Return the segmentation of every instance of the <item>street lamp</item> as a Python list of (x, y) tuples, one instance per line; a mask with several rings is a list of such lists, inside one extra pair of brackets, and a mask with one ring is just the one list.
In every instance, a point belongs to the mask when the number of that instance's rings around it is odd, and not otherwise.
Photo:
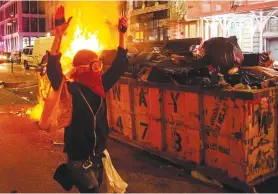
[[(13, 41), (14, 43), (13, 39), (13, 35), (12, 26), (13, 26), (12, 24), (16, 22), (14, 13), (12, 13), (8, 16), (10, 16), (8, 22), (7, 21), (7, 26), (11, 26), (11, 39), (10, 43), (11, 47), (11, 55), (13, 52)], [(13, 65), (12, 54), (11, 57), (11, 71), (13, 74)]]

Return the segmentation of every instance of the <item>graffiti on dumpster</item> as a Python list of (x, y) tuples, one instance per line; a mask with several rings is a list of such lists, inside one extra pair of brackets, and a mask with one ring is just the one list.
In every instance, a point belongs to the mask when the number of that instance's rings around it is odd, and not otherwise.
[(268, 172), (274, 169), (275, 167), (275, 160), (271, 153), (270, 154), (270, 150), (265, 151), (261, 150), (259, 150), (256, 156), (256, 160), (255, 164), (252, 164), (248, 166), (248, 171), (247, 175), (248, 179), (252, 180), (255, 177), (266, 172)]
[(181, 136), (178, 132), (174, 131), (172, 134), (173, 139), (173, 143), (174, 149), (178, 152), (180, 152), (182, 150), (181, 141), (182, 141)]
[(120, 115), (117, 120), (117, 121), (116, 125), (121, 129), (121, 133), (123, 129), (122, 119)]
[(250, 145), (250, 147), (248, 151), (248, 154), (251, 155), (252, 155), (253, 152), (257, 149), (265, 145), (270, 144), (270, 142), (267, 138), (261, 137), (257, 144), (257, 145), (252, 148), (253, 144), (254, 144), (253, 141), (254, 143), (254, 138), (251, 139), (251, 141), (249, 141)]
[(257, 109), (254, 111), (252, 119), (252, 124), (253, 128), (256, 124), (258, 124), (259, 132), (259, 134), (263, 134), (267, 135), (270, 127), (274, 120), (273, 115), (271, 111), (267, 111), (263, 112), (262, 106), (261, 103), (260, 103)]
[(146, 134), (148, 129), (148, 124), (146, 123), (140, 122), (140, 125), (144, 127), (144, 129), (141, 139), (145, 139)]
[(212, 108), (212, 113), (209, 121), (209, 125), (204, 126), (205, 130), (206, 130), (208, 135), (210, 136), (217, 137), (217, 136), (220, 132), (221, 128), (222, 123), (223, 124), (228, 113), (229, 107), (226, 102), (227, 101), (223, 100), (216, 99), (215, 101), (215, 105), (213, 109)]
[(115, 85), (112, 89), (113, 95), (114, 100), (120, 101), (121, 100), (120, 97), (120, 86), (119, 85)]
[(139, 99), (139, 106), (141, 106), (141, 104), (144, 104), (145, 107), (147, 107), (147, 103), (145, 95), (146, 94), (149, 92), (145, 92), (143, 88), (140, 88)]
[(228, 155), (230, 155), (230, 148), (225, 148), (219, 145), (212, 143), (214, 144), (205, 144), (205, 146), (208, 150), (209, 149), (220, 152), (221, 153)]
[(174, 112), (177, 113), (178, 112), (177, 101), (180, 95), (180, 94), (178, 91), (175, 96), (173, 92), (170, 93), (170, 94), (171, 96), (171, 100), (172, 98), (173, 103), (169, 103), (169, 104), (173, 104), (174, 106)]

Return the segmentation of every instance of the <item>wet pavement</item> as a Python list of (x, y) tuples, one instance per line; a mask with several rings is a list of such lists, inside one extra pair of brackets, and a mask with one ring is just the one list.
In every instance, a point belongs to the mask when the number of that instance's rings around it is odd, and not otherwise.
[(0, 81), (7, 83), (12, 83), (31, 82), (36, 82), (36, 73), (34, 68), (30, 69), (29, 71), (25, 71), (25, 70), (21, 64), (14, 64), (13, 67), (13, 74), (12, 72), (10, 63), (1, 63), (0, 66)]

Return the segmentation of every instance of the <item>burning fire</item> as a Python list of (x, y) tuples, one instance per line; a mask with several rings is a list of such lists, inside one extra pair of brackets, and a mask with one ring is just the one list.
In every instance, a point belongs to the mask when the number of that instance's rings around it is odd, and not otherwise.
[(80, 50), (84, 49), (91, 50), (97, 53), (99, 53), (103, 50), (103, 46), (101, 45), (99, 40), (97, 36), (97, 32), (91, 33), (86, 31), (88, 30), (84, 29), (83, 31), (79, 25), (77, 25), (75, 30), (73, 39), (70, 44), (68, 48), (64, 53), (61, 59), (62, 69), (63, 69), (63, 73), (66, 74), (71, 70), (72, 66), (72, 61), (75, 54)]

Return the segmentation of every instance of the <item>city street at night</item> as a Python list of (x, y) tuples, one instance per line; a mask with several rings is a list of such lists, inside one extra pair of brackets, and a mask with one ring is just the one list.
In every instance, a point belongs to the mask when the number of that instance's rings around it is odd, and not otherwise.
[(13, 0), (0, 2), (0, 193), (223, 193), (238, 192), (257, 193), (277, 193), (278, 168), (278, 0), (203, 1), (183, 0), (156, 1), (152, 0), (72, 1)]

